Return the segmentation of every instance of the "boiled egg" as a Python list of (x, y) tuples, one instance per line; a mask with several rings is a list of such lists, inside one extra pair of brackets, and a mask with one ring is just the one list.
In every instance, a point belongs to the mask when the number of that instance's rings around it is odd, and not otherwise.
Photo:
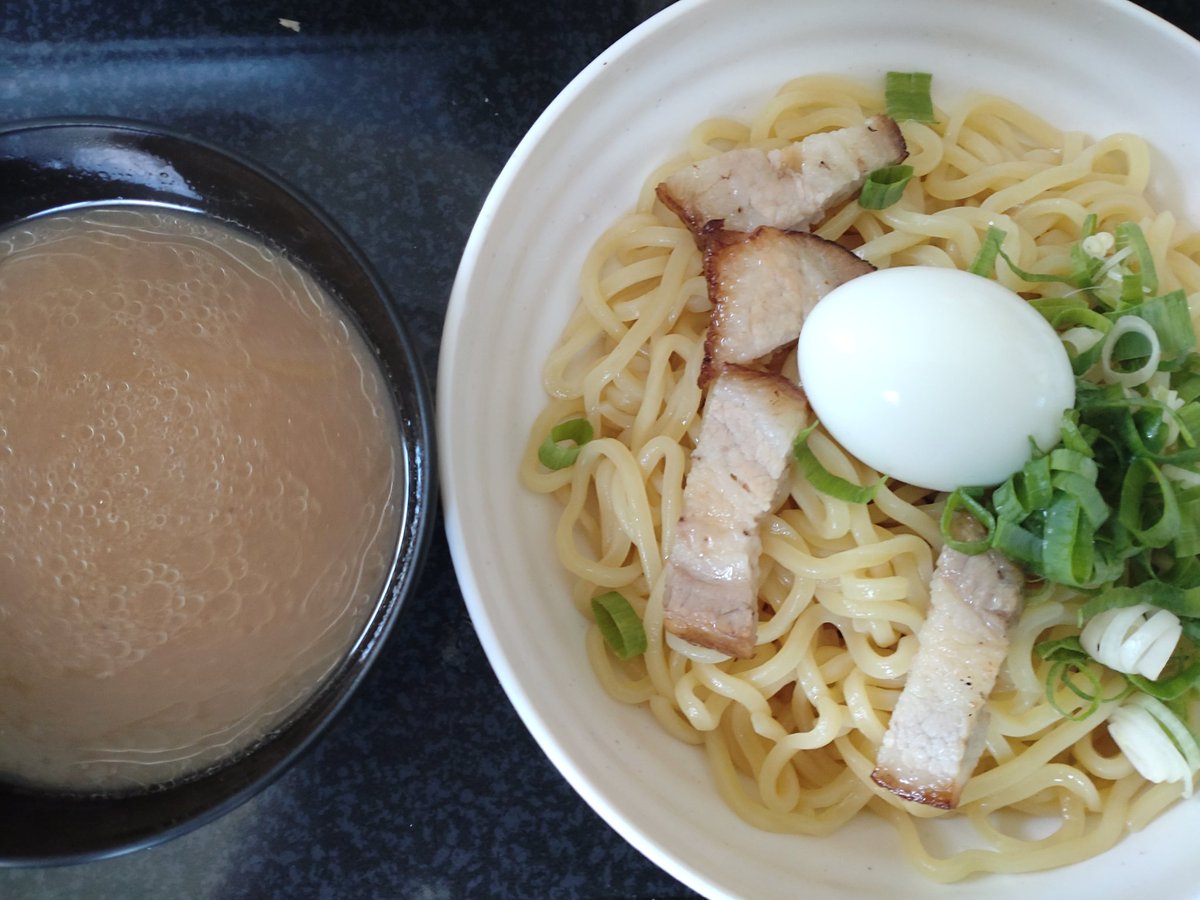
[(917, 486), (939, 490), (998, 484), (1020, 469), (1031, 456), (1030, 439), (1047, 450), (1059, 440), (1062, 412), (1074, 405), (1074, 378), (1067, 353), (1053, 329), (1029, 303), (999, 283), (961, 270), (910, 265), (871, 272), (836, 287), (818, 303), (803, 325), (798, 343), (798, 374), (813, 410), (825, 429), (850, 453), (879, 472)]

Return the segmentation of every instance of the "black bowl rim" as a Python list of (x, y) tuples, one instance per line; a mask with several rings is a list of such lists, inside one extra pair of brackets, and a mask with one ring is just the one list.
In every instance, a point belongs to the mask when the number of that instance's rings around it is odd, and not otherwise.
[[(228, 814), (281, 778), (328, 733), (377, 661), (419, 577), (431, 543), (437, 511), (437, 459), (432, 396), (426, 376), (392, 294), (355, 241), (308, 194), (250, 157), (194, 135), (146, 120), (106, 116), (52, 116), (16, 120), (0, 124), (0, 139), (16, 133), (65, 128), (95, 128), (141, 133), (193, 145), (235, 163), (291, 197), (342, 246), (389, 311), (404, 372), (387, 372), (389, 380), (403, 376), (417, 409), (400, 423), (403, 432), (408, 426), (414, 433), (409, 451), (408, 496), (412, 506), (407, 538), (401, 533), (394, 580), (390, 579), (386, 614), (354, 669), (339, 685), (339, 694), (326, 713), (281, 757), (260, 776), (216, 802), (145, 836), (117, 839), (83, 852), (67, 850), (26, 857), (0, 856), (0, 868), (81, 864), (125, 855), (176, 839)], [(281, 726), (283, 734), (291, 727), (290, 720)], [(69, 204), (54, 209), (73, 208)]]

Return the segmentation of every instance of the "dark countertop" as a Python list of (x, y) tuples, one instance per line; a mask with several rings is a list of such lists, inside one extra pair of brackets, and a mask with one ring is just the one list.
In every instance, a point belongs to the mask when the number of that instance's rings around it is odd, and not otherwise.
[[(0, 12), (0, 121), (44, 116), (105, 115), (149, 120), (217, 143), (267, 165), (309, 194), (359, 243), (403, 307), (418, 354), (432, 383), (444, 313), (462, 247), (487, 191), (522, 135), (563, 86), (609, 44), (667, 4), (666, 0), (369, 2), (208, 0), (15, 0)], [(640, 855), (583, 803), (542, 754), (506, 699), (478, 643), (457, 586), (439, 518), (427, 562), (384, 656), (326, 738), (279, 781), (231, 814), (167, 844), (112, 860), (63, 868), (0, 870), (0, 897), (407, 897), (411, 898), (677, 896), (689, 891)], [(1200, 9), (1189, 0), (1145, 0), (1144, 6), (1200, 36)], [(298, 34), (279, 25), (280, 16), (302, 23)]]

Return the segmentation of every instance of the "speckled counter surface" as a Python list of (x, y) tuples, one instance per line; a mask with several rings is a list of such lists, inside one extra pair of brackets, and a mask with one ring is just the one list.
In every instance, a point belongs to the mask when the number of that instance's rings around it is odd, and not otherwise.
[[(605, 47), (667, 4), (665, 0), (372, 2), (205, 0), (21, 0), (0, 5), (0, 120), (69, 115), (108, 115), (154, 121), (228, 147), (279, 171), (324, 207), (363, 248), (403, 308), (419, 355), (432, 381), (446, 303), (462, 247), (490, 185), (524, 132), (561, 88)], [(439, 520), (423, 575), (379, 664), (326, 738), (281, 780), (226, 817), (165, 845), (108, 861), (55, 869), (0, 870), (0, 897), (402, 897), (406, 898), (680, 896), (689, 892), (627, 844), (591, 811), (549, 764), (512, 709), (483, 655), (460, 596)], [(1142, 4), (1194, 34), (1200, 34), (1200, 10), (1188, 0)], [(300, 22), (298, 34), (279, 25), (280, 16)]]

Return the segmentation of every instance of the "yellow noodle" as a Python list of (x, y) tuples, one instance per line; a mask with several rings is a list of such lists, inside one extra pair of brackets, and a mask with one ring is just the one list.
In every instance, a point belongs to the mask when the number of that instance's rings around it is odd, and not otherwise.
[[(525, 445), (519, 474), (527, 488), (553, 497), (561, 510), (552, 545), (573, 582), (570, 600), (588, 617), (590, 596), (618, 588), (643, 618), (649, 649), (635, 661), (618, 661), (592, 625), (583, 648), (606, 692), (619, 702), (643, 706), (680, 745), (703, 745), (715, 790), (739, 815), (760, 828), (794, 834), (827, 835), (866, 809), (893, 824), (913, 865), (936, 881), (954, 881), (980, 872), (1017, 872), (1060, 866), (1098, 854), (1178, 800), (1180, 784), (1148, 786), (1111, 744), (1104, 727), (1114, 700), (1079, 722), (1062, 716), (1087, 705), (1064, 687), (1046, 697), (1048, 666), (1033, 650), (1040, 640), (1076, 633), (1079, 597), (1059, 587), (1031, 591), (990, 705), (985, 752), (955, 811), (943, 812), (903, 801), (870, 781), (875, 754), (916, 651), (916, 634), (926, 615), (943, 499), (934, 493), (887, 481), (870, 505), (852, 505), (823, 494), (794, 472), (784, 497), (763, 523), (758, 644), (751, 660), (704, 661), (680, 654), (665, 641), (662, 618), (662, 579), (704, 402), (697, 382), (710, 310), (700, 255), (692, 235), (655, 199), (655, 183), (688, 162), (739, 146), (776, 147), (811, 133), (860, 122), (882, 108), (881, 91), (847, 79), (822, 76), (792, 80), (750, 120), (712, 119), (693, 129), (682, 157), (664, 160), (632, 199), (638, 205), (600, 236), (581, 270), (578, 306), (542, 371), (548, 400)], [(1200, 238), (1146, 198), (1151, 156), (1144, 140), (1122, 133), (1097, 140), (1057, 128), (1005, 99), (980, 95), (937, 113), (937, 124), (901, 123), (916, 176), (896, 206), (864, 211), (853, 201), (831, 211), (815, 231), (849, 246), (874, 265), (970, 266), (990, 225), (1006, 230), (1005, 253), (1029, 271), (1066, 273), (1085, 217), (1094, 213), (1102, 230), (1130, 220), (1141, 224), (1164, 290), (1200, 291)], [(569, 468), (549, 473), (537, 461), (537, 449), (553, 424), (586, 417), (597, 434)], [(859, 484), (874, 483), (879, 475), (852, 458), (819, 428), (808, 445), (828, 470)], [(941, 856), (923, 820), (949, 818), (975, 840)], [(1027, 296), (1061, 296), (1070, 289), (1060, 284), (1027, 284), (999, 260), (992, 276)], [(1119, 683), (1105, 675), (1102, 697), (1114, 697)]]

